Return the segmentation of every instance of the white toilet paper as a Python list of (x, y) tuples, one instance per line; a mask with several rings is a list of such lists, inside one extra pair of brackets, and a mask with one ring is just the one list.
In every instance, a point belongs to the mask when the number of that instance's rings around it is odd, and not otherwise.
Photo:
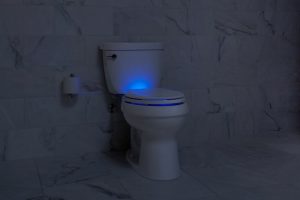
[(69, 77), (65, 77), (63, 81), (63, 93), (66, 94), (70, 94), (74, 95), (79, 94), (80, 82), (80, 81), (79, 77), (75, 76), (72, 73)]

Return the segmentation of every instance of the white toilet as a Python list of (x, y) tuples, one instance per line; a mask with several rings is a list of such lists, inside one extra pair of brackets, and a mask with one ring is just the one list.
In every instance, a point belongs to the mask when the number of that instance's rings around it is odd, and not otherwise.
[(137, 132), (141, 142), (139, 150), (139, 156), (137, 161), (133, 160), (131, 155), (131, 151), (128, 152), (127, 159), (134, 169), (141, 175), (148, 178), (156, 180), (169, 180), (177, 178), (180, 174), (180, 169), (178, 159), (178, 153), (176, 137), (176, 133), (183, 123), (184, 118), (188, 111), (188, 108), (185, 99), (184, 94), (178, 91), (159, 88), (159, 84), (161, 77), (161, 72), (163, 52), (162, 44), (158, 43), (106, 43), (101, 46), (103, 52), (103, 56), (105, 76), (109, 91), (114, 94), (122, 94), (122, 111), (133, 132)]

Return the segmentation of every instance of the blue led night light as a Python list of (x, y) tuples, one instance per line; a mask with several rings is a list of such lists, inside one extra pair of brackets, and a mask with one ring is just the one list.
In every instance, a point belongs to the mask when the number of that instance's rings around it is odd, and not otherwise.
[(184, 104), (184, 102), (176, 103), (162, 104), (148, 104), (140, 103), (136, 103), (125, 101), (125, 103), (132, 104), (132, 105), (147, 106), (174, 106)]
[[(122, 79), (122, 93), (125, 94), (130, 90), (137, 90), (146, 89), (150, 89), (156, 86), (158, 81), (157, 78), (153, 77), (154, 74), (150, 71), (144, 66), (139, 66), (141, 67), (132, 67), (132, 70), (130, 66), (129, 69), (131, 70), (124, 72)], [(146, 68), (145, 70), (142, 69)], [(136, 70), (133, 69), (137, 68), (136, 69)]]
[(137, 81), (133, 83), (134, 84), (129, 85), (128, 89), (130, 90), (135, 89), (145, 89), (149, 88), (149, 83), (148, 83), (145, 81)]

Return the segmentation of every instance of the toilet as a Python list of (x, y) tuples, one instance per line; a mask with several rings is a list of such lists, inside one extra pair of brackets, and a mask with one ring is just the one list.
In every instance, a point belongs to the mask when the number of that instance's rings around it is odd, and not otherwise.
[(138, 136), (140, 143), (138, 150), (138, 158), (134, 158), (133, 145), (127, 154), (127, 160), (138, 174), (153, 180), (171, 180), (177, 178), (180, 174), (176, 134), (183, 124), (188, 109), (184, 94), (181, 92), (158, 87), (160, 83), (163, 55), (163, 47), (161, 43), (107, 43), (100, 45), (103, 52), (103, 57), (105, 77), (110, 94), (123, 95), (122, 98), (121, 108), (125, 119), (131, 127), (131, 137)]

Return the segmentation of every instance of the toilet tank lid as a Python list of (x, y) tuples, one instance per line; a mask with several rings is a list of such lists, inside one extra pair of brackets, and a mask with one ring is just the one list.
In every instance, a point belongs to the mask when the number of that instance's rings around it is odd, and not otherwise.
[(142, 42), (144, 43), (138, 42), (116, 42), (114, 43), (102, 43), (104, 44), (100, 45), (100, 49), (105, 50), (163, 50), (163, 46), (162, 43), (156, 42)]
[(124, 96), (131, 98), (145, 100), (169, 100), (185, 98), (183, 93), (178, 91), (161, 88), (156, 88), (154, 89), (139, 89), (129, 90), (127, 94)]

